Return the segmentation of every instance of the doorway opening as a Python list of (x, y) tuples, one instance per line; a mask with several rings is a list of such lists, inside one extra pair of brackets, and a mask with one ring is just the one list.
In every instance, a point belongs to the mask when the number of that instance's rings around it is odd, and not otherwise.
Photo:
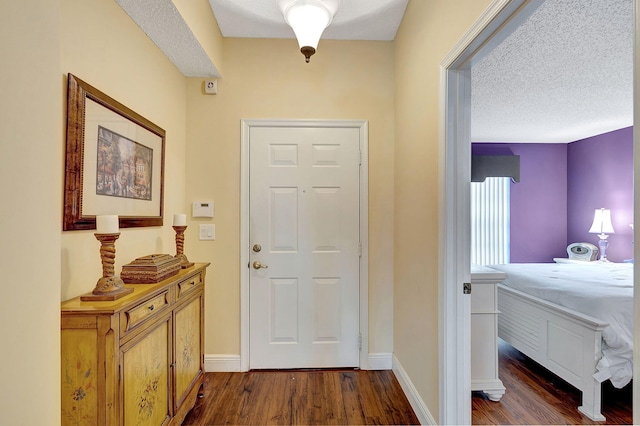
[[(440, 283), (441, 306), (440, 383), (441, 387), (440, 410), (442, 423), (470, 423), (470, 403), (469, 380), (470, 376), (469, 312), (469, 300), (461, 293), (462, 283), (470, 281), (470, 259), (467, 249), (470, 243), (469, 214), (469, 170), (471, 145), (470, 135), (471, 67), (513, 31), (543, 2), (515, 1), (495, 1), (441, 64), (442, 110), (441, 123), (441, 166), (443, 170), (441, 211), (457, 211), (455, 217), (441, 214), (440, 233), (441, 270)], [(639, 335), (636, 327), (634, 336)]]

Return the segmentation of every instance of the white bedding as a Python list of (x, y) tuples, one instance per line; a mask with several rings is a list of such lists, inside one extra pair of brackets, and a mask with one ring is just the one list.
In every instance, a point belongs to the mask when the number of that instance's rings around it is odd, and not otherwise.
[(539, 263), (491, 265), (486, 266), (507, 273), (509, 277), (502, 283), (510, 287), (609, 323), (603, 331), (603, 357), (598, 364), (597, 378), (601, 381), (609, 379), (616, 388), (623, 388), (632, 378), (633, 281), (633, 265), (626, 263), (614, 263), (586, 262), (582, 264), (543, 264)]

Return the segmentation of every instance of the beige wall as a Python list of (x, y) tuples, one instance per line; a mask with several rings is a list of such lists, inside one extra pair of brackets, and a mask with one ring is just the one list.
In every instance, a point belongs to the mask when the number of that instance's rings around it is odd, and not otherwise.
[(59, 335), (60, 265), (59, 251), (60, 241), (61, 205), (59, 199), (61, 180), (59, 136), (62, 126), (59, 120), (62, 113), (58, 90), (61, 80), (59, 73), (59, 2), (47, 0), (33, 0), (26, 8), (22, 2), (3, 2), (0, 14), (0, 55), (2, 62), (0, 74), (0, 196), (0, 269), (2, 273), (0, 321), (1, 352), (0, 361), (0, 423), (10, 425), (54, 425), (59, 422), (60, 376)]
[[(214, 220), (190, 219), (185, 251), (191, 260), (213, 262), (208, 274), (205, 354), (240, 354), (240, 349), (240, 193), (240, 123), (243, 118), (365, 119), (369, 121), (369, 240), (370, 244), (369, 291), (369, 352), (392, 352), (392, 315), (393, 137), (393, 46), (391, 42), (344, 42), (321, 40), (317, 54), (306, 64), (294, 40), (224, 39), (224, 77), (218, 81), (218, 96), (202, 95), (202, 79), (188, 79), (187, 142), (187, 202), (208, 199), (215, 200), (215, 216)], [(197, 241), (197, 223), (216, 223), (216, 242)]]
[(406, 371), (434, 418), (438, 420), (438, 250), (438, 138), (439, 98), (439, 64), (486, 8), (491, 0), (443, 0), (433, 1), (411, 0), (395, 40), (395, 116), (395, 143), (394, 302), (394, 354)]
[[(58, 72), (58, 97), (63, 104), (66, 98), (65, 74), (71, 73), (143, 116), (166, 131), (165, 154), (164, 227), (123, 228), (116, 244), (116, 274), (120, 272), (123, 265), (141, 256), (156, 253), (175, 253), (175, 234), (171, 226), (173, 213), (186, 212), (185, 195), (185, 159), (186, 79), (120, 7), (115, 1), (97, 0), (61, 0), (61, 65)], [(61, 252), (62, 284), (61, 298), (64, 300), (92, 290), (102, 273), (99, 252), (99, 244), (91, 231), (67, 231), (62, 234)], [(56, 140), (60, 149), (64, 150), (64, 135), (60, 134)], [(62, 192), (60, 187), (56, 201), (61, 212)], [(62, 171), (63, 163), (59, 163), (58, 170)], [(64, 121), (64, 115), (55, 118)]]
[[(165, 205), (165, 215), (184, 210), (186, 80), (114, 1), (106, 0), (37, 0), (26, 5), (20, 2), (5, 2), (0, 13), (0, 52), (4, 63), (0, 85), (4, 100), (0, 104), (0, 174), (3, 184), (0, 223), (3, 239), (0, 251), (0, 266), (4, 273), (3, 304), (1, 314), (3, 350), (0, 371), (3, 381), (0, 400), (3, 424), (58, 424), (60, 420), (60, 374), (59, 311), (60, 301), (91, 290), (100, 276), (99, 245), (90, 231), (62, 232), (62, 204), (64, 165), (66, 74), (71, 72), (167, 130)], [(171, 226), (151, 228), (123, 230), (117, 248), (116, 271), (123, 264), (145, 254), (175, 251)]]

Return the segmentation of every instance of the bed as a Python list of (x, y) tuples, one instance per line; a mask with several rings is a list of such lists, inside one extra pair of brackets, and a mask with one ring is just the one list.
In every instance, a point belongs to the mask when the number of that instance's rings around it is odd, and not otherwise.
[(594, 421), (605, 421), (601, 412), (601, 383), (609, 378), (615, 387), (622, 388), (632, 380), (633, 270), (633, 265), (628, 263), (583, 262), (575, 263), (487, 265), (489, 267), (506, 273), (507, 277), (498, 287), (498, 334), (500, 338), (580, 390), (582, 394), (582, 405), (577, 409)]

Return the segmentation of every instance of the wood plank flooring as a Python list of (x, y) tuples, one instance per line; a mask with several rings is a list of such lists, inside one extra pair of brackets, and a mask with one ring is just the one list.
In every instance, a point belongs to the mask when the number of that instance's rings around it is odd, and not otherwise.
[(506, 343), (501, 341), (499, 345), (499, 376), (506, 388), (506, 392), (500, 402), (492, 402), (481, 392), (474, 392), (472, 398), (472, 423), (478, 425), (502, 425), (525, 424), (531, 425), (568, 424), (632, 424), (632, 401), (631, 384), (621, 390), (614, 388), (608, 381), (603, 387), (602, 413), (607, 419), (606, 423), (592, 421), (577, 411), (581, 401), (581, 393), (556, 376), (534, 362)]
[[(183, 422), (184, 426), (201, 425), (358, 425), (373, 424), (392, 425), (419, 424), (417, 419), (395, 377), (391, 371), (330, 370), (306, 371), (262, 371), (243, 373), (205, 373), (204, 397), (199, 400)], [(507, 344), (502, 341), (499, 345), (500, 377), (507, 389), (500, 402), (492, 402), (481, 392), (474, 392), (472, 398), (472, 423), (476, 425), (491, 425), (604, 424), (592, 421), (577, 411), (581, 396), (578, 391)], [(632, 424), (632, 407), (631, 385), (620, 391), (607, 384), (603, 388), (603, 413), (607, 419), (606, 424)]]
[(198, 400), (183, 422), (184, 426), (201, 425), (405, 425), (415, 425), (419, 422), (392, 371), (336, 370), (309, 370), (305, 371), (259, 371), (243, 373), (206, 373), (204, 381), (204, 397)]

